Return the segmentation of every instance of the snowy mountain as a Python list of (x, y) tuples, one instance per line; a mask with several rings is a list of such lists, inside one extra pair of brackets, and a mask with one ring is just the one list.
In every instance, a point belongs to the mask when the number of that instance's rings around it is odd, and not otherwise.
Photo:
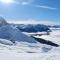
[(3, 17), (0, 16), (0, 27), (8, 24)]
[(17, 24), (17, 28), (23, 32), (38, 32), (47, 31), (51, 30), (45, 25), (41, 24), (26, 24), (28, 25), (23, 24), (19, 24), (18, 26)]
[(36, 39), (33, 39), (33, 38), (22, 33), (21, 33), (19, 29), (12, 27), (14, 26), (7, 25), (5, 26), (0, 27), (0, 38), (9, 40), (13, 42), (14, 43), (16, 41), (18, 41), (22, 42), (20, 41), (32, 43), (38, 43), (34, 40)]
[[(46, 31), (50, 30), (47, 26), (43, 25), (38, 24), (40, 25), (23, 25), (25, 24), (21, 25), (20, 25), (16, 28), (15, 24), (14, 26), (9, 24), (7, 24), (7, 23), (4, 19), (0, 17), (0, 60), (60, 60), (60, 30), (53, 30), (50, 35), (48, 35), (36, 36), (36, 38), (35, 39), (22, 33), (21, 31), (33, 32), (42, 31)], [(53, 44), (55, 43), (59, 45), (59, 47), (50, 46), (53, 45), (51, 44), (53, 41)], [(39, 40), (40, 43), (36, 42)], [(19, 30), (18, 28), (19, 26)], [(44, 44), (41, 44), (42, 43)]]
[(51, 29), (60, 29), (60, 25), (49, 25), (47, 26)]

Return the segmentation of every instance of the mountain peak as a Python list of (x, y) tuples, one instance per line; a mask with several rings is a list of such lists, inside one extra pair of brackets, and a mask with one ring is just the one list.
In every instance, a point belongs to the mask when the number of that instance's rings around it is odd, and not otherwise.
[(0, 15), (0, 26), (5, 25), (7, 24), (6, 20), (2, 17)]

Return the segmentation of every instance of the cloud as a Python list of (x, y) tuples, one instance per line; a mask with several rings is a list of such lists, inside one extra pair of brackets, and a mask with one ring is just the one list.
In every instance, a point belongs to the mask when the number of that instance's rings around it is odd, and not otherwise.
[(35, 5), (35, 7), (43, 8), (46, 9), (55, 10), (58, 9), (53, 7), (47, 6)]
[(58, 9), (53, 7), (46, 5), (48, 6), (40, 5), (35, 5), (31, 3), (35, 1), (33, 0), (20, 0), (21, 5), (27, 5), (39, 8), (47, 9), (51, 10), (55, 10)]
[(24, 5), (28, 5), (30, 3), (28, 2), (23, 2), (20, 4)]
[(31, 3), (35, 1), (36, 0), (0, 0), (0, 3), (10, 3), (23, 5), (27, 5), (32, 6), (38, 8), (42, 8), (51, 10), (55, 10), (58, 9), (53, 7), (46, 5), (48, 6), (40, 5), (35, 5)]
[(32, 3), (34, 1), (32, 0), (23, 0), (21, 1), (20, 1), (22, 5), (28, 5)]
[(9, 20), (8, 21), (9, 23), (20, 24), (39, 24), (52, 25), (60, 25), (60, 22), (54, 22), (46, 20), (11, 20), (13, 21)]

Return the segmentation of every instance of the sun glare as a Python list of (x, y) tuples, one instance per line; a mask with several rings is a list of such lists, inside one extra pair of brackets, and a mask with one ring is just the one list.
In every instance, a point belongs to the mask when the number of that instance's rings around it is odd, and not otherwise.
[(15, 2), (12, 0), (0, 0), (1, 3), (7, 3), (7, 4)]

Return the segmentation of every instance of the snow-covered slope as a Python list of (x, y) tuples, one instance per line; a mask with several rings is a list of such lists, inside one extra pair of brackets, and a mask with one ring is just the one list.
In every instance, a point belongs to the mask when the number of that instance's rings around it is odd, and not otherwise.
[(22, 42), (20, 41), (32, 43), (38, 43), (35, 41), (36, 40), (31, 37), (24, 34), (20, 32), (20, 30), (12, 26), (8, 25), (5, 26), (1, 27), (0, 28), (0, 38), (9, 40), (13, 42), (18, 41)]

